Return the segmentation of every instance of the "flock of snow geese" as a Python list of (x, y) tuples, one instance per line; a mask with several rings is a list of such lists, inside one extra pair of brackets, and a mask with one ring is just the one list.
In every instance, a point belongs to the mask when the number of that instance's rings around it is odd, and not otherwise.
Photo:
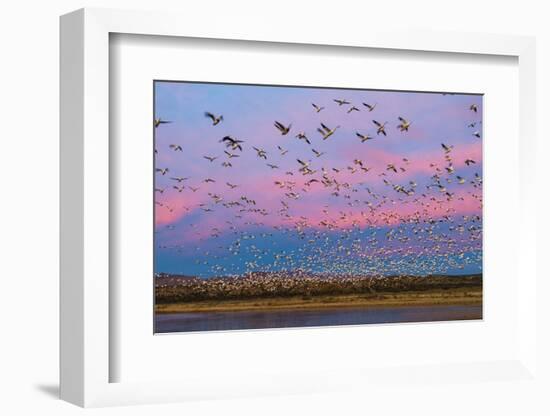
[[(172, 185), (161, 188), (155, 180), (155, 210), (183, 209), (187, 214), (198, 213), (201, 217), (216, 216), (215, 226), (207, 227), (200, 220), (193, 223), (177, 221), (156, 227), (156, 233), (175, 233), (178, 238), (165, 239), (177, 243), (156, 244), (158, 250), (169, 250), (172, 256), (181, 256), (183, 262), (192, 260), (203, 272), (201, 277), (240, 276), (257, 272), (322, 274), (333, 276), (382, 276), (390, 274), (402, 274), (424, 276), (475, 267), (481, 270), (482, 222), (482, 190), (481, 161), (470, 157), (460, 161), (453, 157), (454, 144), (442, 141), (433, 145), (441, 151), (440, 163), (426, 162), (430, 171), (422, 185), (409, 178), (402, 179), (412, 161), (403, 157), (401, 161), (387, 164), (383, 169), (375, 170), (359, 154), (344, 166), (323, 166), (324, 151), (317, 150), (324, 141), (358, 140), (366, 146), (373, 140), (384, 140), (393, 133), (391, 127), (405, 140), (416, 124), (398, 114), (394, 126), (376, 116), (379, 104), (364, 102), (356, 105), (345, 99), (335, 98), (332, 103), (311, 103), (312, 117), (319, 117), (317, 131), (313, 134), (298, 130), (291, 122), (273, 120), (273, 127), (281, 136), (279, 141), (252, 145), (242, 138), (220, 134), (211, 143), (214, 154), (197, 155), (193, 148), (162, 141), (162, 126), (173, 122), (159, 117), (154, 119), (155, 135), (155, 152), (193, 153), (194, 163), (219, 164), (227, 174), (203, 178), (193, 177), (191, 168), (187, 176), (172, 176), (170, 167), (158, 166), (159, 158), (155, 162), (155, 174)], [(261, 202), (247, 195), (245, 186), (231, 181), (231, 171), (250, 168), (239, 164), (242, 155), (252, 151), (259, 163), (265, 164), (266, 174), (279, 174), (265, 191), (279, 198), (279, 208), (261, 206)], [(338, 111), (366, 113), (373, 133), (357, 131), (352, 139), (339, 130), (342, 126), (324, 123), (321, 118), (331, 105)], [(467, 126), (474, 142), (480, 143), (481, 133), (475, 129), (482, 124), (477, 104), (473, 104), (463, 110), (470, 112), (472, 120)], [(314, 195), (311, 206), (312, 217), (293, 213), (293, 204), (307, 201), (308, 195)], [(204, 122), (210, 124), (214, 138), (224, 116), (205, 111)], [(476, 205), (476, 213), (457, 213), (455, 203), (466, 198)], [(286, 148), (286, 139), (303, 142), (299, 154)], [(209, 186), (222, 183), (227, 191), (215, 193)], [(335, 199), (347, 209), (333, 209), (331, 199)], [(200, 196), (200, 203), (190, 204), (189, 195)], [(178, 195), (177, 199), (164, 197), (174, 193)], [(456, 192), (458, 184), (464, 192)], [(369, 158), (368, 149), (363, 156)]]

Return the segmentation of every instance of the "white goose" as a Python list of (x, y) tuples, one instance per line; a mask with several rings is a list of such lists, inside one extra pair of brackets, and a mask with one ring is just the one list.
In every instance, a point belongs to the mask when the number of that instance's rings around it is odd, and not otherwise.
[(381, 133), (385, 136), (387, 136), (385, 129), (387, 122), (381, 123), (375, 120), (372, 120), (372, 121), (377, 127), (377, 135)]
[(371, 105), (367, 103), (362, 102), (364, 103), (361, 103), (366, 107), (367, 107), (369, 112), (372, 112), (375, 108), (377, 104), (376, 102), (374, 105)]
[(275, 127), (280, 131), (282, 135), (284, 135), (288, 134), (291, 128), (292, 124), (290, 124), (287, 126), (286, 126), (281, 123), (277, 121), (275, 121), (274, 124)]
[(170, 144), (169, 147), (170, 148), (174, 150), (175, 151), (180, 151), (180, 152), (182, 151), (182, 147), (180, 145), (174, 144)]
[(321, 123), (321, 128), (318, 128), (317, 131), (321, 133), (323, 137), (323, 141), (327, 139), (334, 134), (337, 129), (341, 127), (339, 126), (337, 126), (332, 129), (331, 129), (325, 125), (326, 124)]
[(344, 99), (334, 99), (333, 101), (337, 103), (340, 106), (348, 104), (350, 104), (350, 102), (349, 102)]
[(209, 112), (206, 112), (204, 113), (205, 117), (210, 118), (212, 121), (213, 126), (215, 126), (221, 122), (222, 120), (223, 122), (223, 115), (218, 116), (218, 117), (213, 114)]
[(321, 107), (317, 105), (314, 103), (312, 103), (312, 105), (317, 113), (318, 113), (324, 109), (324, 107)]
[(155, 128), (159, 127), (162, 124), (166, 124), (171, 123), (171, 121), (163, 120), (160, 118), (154, 120), (154, 124)]
[(408, 131), (408, 130), (412, 123), (403, 118), (404, 117), (399, 116), (398, 119), (400, 122), (400, 124), (396, 127), (399, 128), (401, 132)]
[(360, 138), (361, 142), (363, 143), (368, 140), (372, 140), (373, 138), (367, 134), (364, 135), (358, 132), (356, 132), (356, 136)]

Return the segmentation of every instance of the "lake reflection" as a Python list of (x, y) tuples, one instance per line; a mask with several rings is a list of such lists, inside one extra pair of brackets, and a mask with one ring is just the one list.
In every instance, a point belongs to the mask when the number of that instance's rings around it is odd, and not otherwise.
[(369, 309), (362, 308), (336, 309), (304, 310), (213, 312), (162, 314), (155, 315), (155, 333), (202, 331), (250, 329), (326, 326), (389, 323), (418, 322), (482, 319), (482, 306), (414, 306), (412, 307), (375, 308)]

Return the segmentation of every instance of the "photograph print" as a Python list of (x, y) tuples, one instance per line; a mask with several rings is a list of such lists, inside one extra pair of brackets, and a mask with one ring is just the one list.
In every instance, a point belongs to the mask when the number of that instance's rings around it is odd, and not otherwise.
[(154, 81), (154, 150), (154, 314), (155, 333), (309, 327), (482, 319), (482, 143), (483, 95), (445, 92), (425, 92), (170, 81)]

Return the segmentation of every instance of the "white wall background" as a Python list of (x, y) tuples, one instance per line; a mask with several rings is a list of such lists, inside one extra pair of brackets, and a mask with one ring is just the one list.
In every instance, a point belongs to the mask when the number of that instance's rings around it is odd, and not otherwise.
[[(160, 0), (89, 0), (85, 2), (64, 0), (21, 0), (3, 3), (0, 15), (0, 119), (2, 123), (0, 157), (2, 196), (0, 207), (0, 318), (2, 332), (0, 346), (0, 413), (9, 415), (42, 413), (64, 415), (80, 413), (81, 409), (57, 400), (58, 366), (58, 184), (58, 16), (81, 7), (105, 7), (166, 10), (177, 10), (208, 24), (210, 15), (219, 14), (224, 16), (245, 15), (252, 19), (278, 19), (282, 31), (286, 25), (300, 25), (302, 21), (312, 20), (321, 25), (357, 24), (368, 30), (370, 22), (381, 19), (392, 25), (442, 30), (537, 35), (538, 63), (539, 166), (544, 167), (550, 147), (545, 139), (545, 115), (550, 113), (550, 27), (547, 22), (549, 14), (543, 1), (525, 0), (515, 2), (467, 0), (448, 2), (438, 0), (320, 1), (279, 0), (270, 2), (237, 0), (200, 2)], [(439, 389), (434, 385), (434, 398), (420, 396), (413, 391), (405, 397), (393, 398), (389, 390), (386, 408), (369, 408), (369, 397), (350, 397), (343, 393), (322, 396), (269, 398), (141, 407), (92, 410), (101, 415), (147, 414), (154, 412), (165, 414), (213, 415), (346, 414), (393, 414), (407, 401), (409, 414), (444, 413), (448, 415), (483, 414), (548, 414), (548, 403), (544, 408), (525, 398), (541, 392), (517, 392), (517, 388), (503, 383), (494, 394), (499, 400), (490, 400), (467, 386), (456, 386), (461, 393), (450, 402), (437, 399)], [(544, 213), (548, 204), (548, 174), (541, 169), (538, 184), (541, 190), (540, 214)], [(541, 215), (539, 249), (545, 243), (548, 220)], [(537, 290), (550, 294), (550, 285), (545, 282)], [(549, 335), (541, 333), (550, 352)], [(550, 308), (543, 304), (540, 311), (547, 314)]]

